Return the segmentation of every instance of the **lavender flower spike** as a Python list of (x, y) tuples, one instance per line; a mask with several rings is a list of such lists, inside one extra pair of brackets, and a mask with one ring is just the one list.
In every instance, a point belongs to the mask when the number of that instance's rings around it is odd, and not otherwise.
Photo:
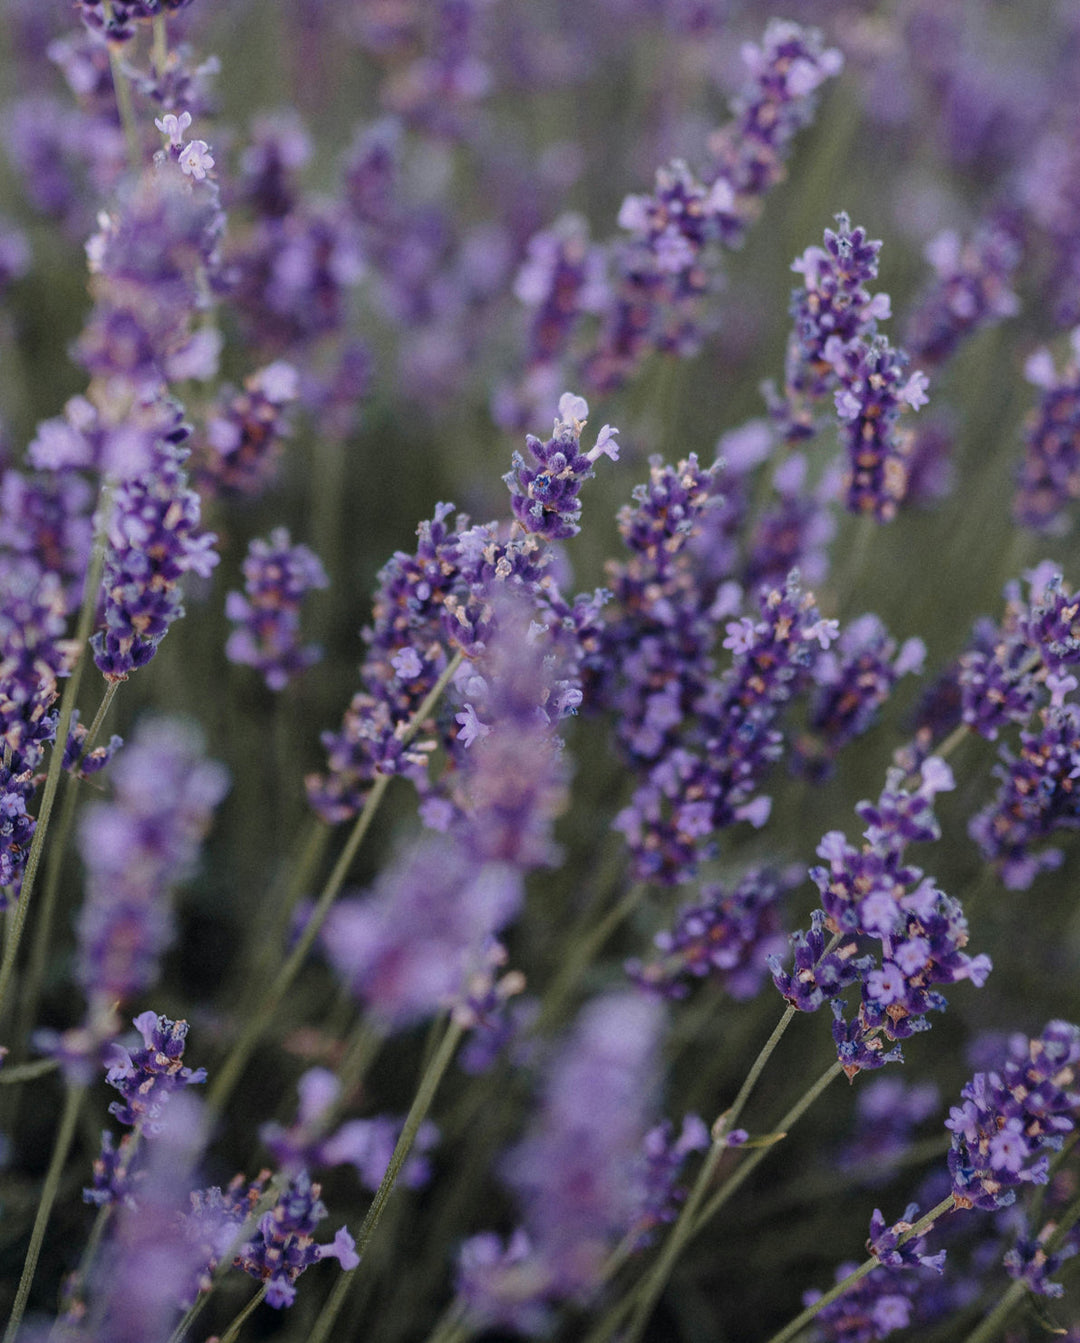
[(168, 898), (171, 887), (188, 876), (196, 864), (199, 843), (210, 825), (214, 809), (227, 791), (228, 777), (222, 765), (202, 759), (202, 736), (182, 721), (162, 719), (141, 724), (132, 740), (117, 756), (111, 770), (115, 796), (111, 802), (94, 802), (83, 811), (78, 840), (87, 873), (87, 896), (78, 924), (79, 944), (78, 978), (92, 1004), (109, 1005), (132, 998), (156, 981), (158, 957), (173, 939), (173, 924)]
[(322, 651), (315, 645), (299, 646), (300, 603), (310, 590), (328, 587), (329, 581), (318, 557), (304, 545), (291, 546), (288, 530), (276, 527), (268, 541), (253, 539), (243, 566), (246, 596), (232, 590), (226, 597), (226, 616), (237, 626), (226, 643), (226, 657), (232, 662), (253, 666), (262, 673), (269, 689), (279, 691), (296, 675), (319, 660)]
[(578, 533), (581, 505), (577, 496), (583, 481), (592, 476), (594, 464), (602, 454), (618, 461), (618, 446), (614, 440), (618, 430), (608, 425), (603, 426), (592, 449), (584, 453), (580, 449), (580, 439), (588, 414), (588, 405), (584, 398), (567, 392), (559, 399), (559, 412), (551, 438), (543, 442), (532, 435), (527, 435), (526, 444), (536, 466), (529, 466), (519, 453), (514, 454), (512, 470), (504, 478), (511, 492), (514, 515), (526, 530), (551, 540), (568, 538)]

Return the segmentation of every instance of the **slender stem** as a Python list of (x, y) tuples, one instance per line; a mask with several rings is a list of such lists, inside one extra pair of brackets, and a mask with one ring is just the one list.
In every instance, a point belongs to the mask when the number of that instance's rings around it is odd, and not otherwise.
[[(709, 1201), (696, 1214), (687, 1232), (683, 1234), (684, 1242), (693, 1239), (749, 1177), (773, 1148), (773, 1143), (756, 1150), (741, 1163)], [(613, 1336), (644, 1294), (652, 1288), (654, 1268), (608, 1314), (588, 1336), (586, 1343), (604, 1343)], [(786, 1113), (774, 1127), (773, 1131), (786, 1136), (797, 1121), (835, 1078), (841, 1075), (843, 1070), (839, 1062), (834, 1062)], [(702, 1178), (707, 1165), (716, 1166), (714, 1155), (725, 1150), (719, 1143), (714, 1142), (686, 1206), (699, 1188), (704, 1189), (707, 1181)], [(631, 1333), (623, 1336), (622, 1343), (627, 1343), (635, 1336)], [(720, 1118), (730, 1125), (730, 1111)], [(661, 1291), (667, 1281), (660, 1282)]]
[(56, 1070), (60, 1066), (55, 1058), (47, 1058), (5, 1068), (0, 1071), (0, 1085), (7, 1084), (15, 1084), (34, 1079), (39, 1076), (45, 1075)]
[(2, 1343), (14, 1343), (26, 1306), (50, 1214), (58, 1191), (63, 1170), (76, 1129), (79, 1111), (86, 1087), (80, 1085), (68, 1087), (64, 1108), (51, 1159), (46, 1175), (13, 1308)]
[[(758, 1149), (742, 1163), (703, 1208), (699, 1218), (692, 1230), (692, 1235), (696, 1236), (746, 1180), (772, 1149), (768, 1146)], [(823, 1092), (844, 1071), (839, 1062), (834, 1062), (819, 1077), (816, 1081), (785, 1114), (775, 1126), (773, 1131), (786, 1135)]]
[(712, 1130), (713, 1142), (677, 1220), (658, 1258), (644, 1280), (627, 1336), (627, 1343), (637, 1343), (668, 1280), (678, 1257), (693, 1233), (698, 1211), (711, 1185), (719, 1160), (729, 1150), (725, 1138), (734, 1127), (768, 1061), (795, 1015), (796, 1009), (789, 1005), (756, 1058), (732, 1106), (717, 1119)]
[(130, 168), (138, 172), (142, 166), (142, 153), (139, 132), (132, 105), (130, 89), (119, 52), (114, 43), (109, 42), (107, 46), (118, 111), (126, 142)]
[(267, 1289), (265, 1283), (256, 1294), (238, 1314), (234, 1319), (224, 1334), (220, 1338), (219, 1343), (233, 1343), (238, 1338), (243, 1325), (263, 1300)]
[[(236, 1084), (252, 1052), (269, 1025), (275, 1011), (295, 979), (318, 935), (377, 811), (392, 776), (380, 775), (374, 781), (348, 840), (297, 942), (255, 1010), (249, 1012), (240, 1035), (219, 1071), (206, 1099), (211, 1112), (220, 1112)], [(400, 726), (396, 736), (406, 745), (418, 732), (464, 659), (460, 650), (451, 660), (408, 723)]]
[(54, 828), (47, 861), (45, 883), (34, 927), (33, 939), (20, 993), (19, 1023), (15, 1037), (20, 1043), (26, 1039), (37, 1017), (37, 1009), (48, 956), (52, 941), (52, 930), (58, 898), (64, 856), (70, 836), (79, 794), (77, 771), (92, 748), (122, 682), (108, 682), (97, 712), (86, 734), (75, 769), (66, 779), (60, 813)]
[(154, 16), (152, 22), (152, 59), (159, 80), (164, 74), (168, 58), (168, 49), (165, 13), (159, 13)]
[(463, 1311), (459, 1302), (455, 1302), (437, 1322), (428, 1337), (425, 1343), (463, 1343), (468, 1336), (469, 1330), (463, 1319)]
[(646, 890), (644, 883), (635, 883), (624, 895), (590, 931), (569, 939), (570, 951), (544, 996), (540, 1012), (533, 1028), (537, 1033), (542, 1033), (556, 1023), (568, 997), (593, 959), (615, 930), (640, 902)]
[[(441, 1080), (452, 1059), (463, 1032), (463, 1027), (452, 1018), (435, 1055), (422, 1078), (389, 1164), (356, 1238), (356, 1250), (362, 1259), (371, 1242), (402, 1167), (410, 1154), (416, 1135), (430, 1108)], [(342, 1273), (308, 1337), (307, 1343), (327, 1343), (339, 1312), (347, 1296), (352, 1279), (363, 1265)]]
[[(767, 1343), (788, 1343), (827, 1306), (845, 1294), (853, 1286), (880, 1265), (880, 1260), (875, 1256), (871, 1256), (855, 1270), (809, 1306), (798, 1316), (771, 1338)], [(917, 1222), (899, 1238), (898, 1244), (903, 1244), (921, 1235), (932, 1227), (940, 1217), (955, 1208), (954, 1196), (950, 1194)]]
[[(97, 598), (104, 562), (104, 538), (100, 535), (94, 548), (85, 578), (82, 604), (74, 641), (79, 652), (63, 692), (49, 767), (19, 896), (0, 964), (0, 1020), (3, 1016), (4, 1002), (10, 983), (40, 861), (50, 817), (60, 779), (71, 719), (87, 657), (87, 645), (95, 615)], [(107, 507), (107, 489), (102, 489), (102, 505)]]
[(111, 681), (106, 683), (106, 689), (94, 718), (87, 731), (77, 763), (80, 767), (92, 749), (122, 682), (118, 681)]

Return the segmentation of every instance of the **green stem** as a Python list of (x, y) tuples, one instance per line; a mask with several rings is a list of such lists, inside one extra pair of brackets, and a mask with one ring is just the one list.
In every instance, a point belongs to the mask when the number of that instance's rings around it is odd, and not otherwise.
[(727, 1135), (735, 1126), (762, 1072), (795, 1015), (796, 1009), (789, 1005), (755, 1060), (732, 1106), (714, 1122), (712, 1132), (713, 1142), (677, 1221), (659, 1257), (646, 1278), (626, 1338), (626, 1343), (636, 1343), (641, 1336), (679, 1256), (693, 1233), (698, 1210), (707, 1194), (720, 1159), (729, 1149), (725, 1140)]
[[(696, 1236), (747, 1179), (771, 1151), (771, 1147), (762, 1147), (757, 1150), (742, 1163), (704, 1207), (697, 1222), (692, 1229), (692, 1235)], [(819, 1077), (815, 1082), (781, 1118), (771, 1131), (787, 1135), (802, 1116), (833, 1081), (844, 1072), (839, 1062), (834, 1062)]]
[[(53, 830), (53, 840), (49, 850), (44, 888), (35, 923), (33, 938), (20, 996), (20, 1012), (16, 1038), (20, 1043), (26, 1039), (37, 1017), (37, 1011), (46, 964), (52, 943), (51, 935), (58, 899), (64, 856), (70, 836), (79, 794), (77, 774), (71, 773), (66, 780), (60, 813)], [(91, 750), (121, 683), (109, 681), (95, 717), (87, 732), (75, 769), (79, 768)]]
[(142, 168), (142, 153), (139, 132), (132, 107), (130, 88), (123, 67), (119, 51), (111, 41), (107, 46), (118, 111), (126, 142), (130, 168), (137, 172)]
[(65, 1104), (50, 1163), (47, 1171), (13, 1308), (2, 1343), (14, 1343), (26, 1306), (50, 1214), (58, 1191), (63, 1170), (76, 1129), (79, 1111), (86, 1087), (82, 1086), (68, 1086)]
[(243, 1325), (263, 1300), (267, 1289), (264, 1284), (256, 1294), (238, 1314), (234, 1319), (224, 1334), (220, 1338), (219, 1343), (234, 1343), (239, 1335)]
[[(683, 1234), (684, 1243), (694, 1238), (749, 1177), (771, 1151), (774, 1143), (758, 1149), (738, 1166), (712, 1198), (697, 1212), (687, 1232)], [(586, 1343), (605, 1343), (615, 1334), (631, 1311), (637, 1309), (635, 1320), (640, 1312), (639, 1300), (652, 1286), (654, 1269), (618, 1303), (588, 1336)], [(842, 1066), (835, 1061), (787, 1112), (773, 1128), (772, 1132), (786, 1136), (797, 1121), (835, 1078), (842, 1074)], [(715, 1167), (714, 1153), (725, 1150), (715, 1141), (704, 1164)], [(704, 1165), (694, 1189), (704, 1189), (707, 1183), (702, 1177), (706, 1171)], [(733, 1108), (720, 1118), (725, 1122), (725, 1131), (730, 1125)], [(633, 1333), (622, 1336), (621, 1343), (629, 1343)]]
[[(63, 767), (63, 758), (81, 678), (87, 659), (87, 645), (95, 615), (98, 592), (104, 563), (104, 538), (99, 534), (85, 578), (82, 604), (74, 640), (79, 652), (63, 692), (49, 767), (19, 896), (0, 964), (0, 1019), (3, 1019), (4, 1001), (9, 988), (37, 874), (50, 817)], [(103, 517), (108, 501), (107, 488), (103, 488), (100, 511)]]
[(154, 15), (152, 22), (152, 58), (155, 70), (159, 78), (164, 74), (168, 58), (168, 51), (166, 21), (164, 13)]
[(58, 1060), (51, 1058), (47, 1058), (5, 1068), (0, 1073), (0, 1085), (21, 1083), (49, 1073), (56, 1070), (59, 1066)]
[[(371, 1242), (402, 1167), (410, 1154), (418, 1129), (426, 1117), (443, 1076), (452, 1059), (463, 1032), (463, 1027), (452, 1018), (435, 1055), (422, 1078), (389, 1164), (356, 1238), (356, 1250), (362, 1259)], [(361, 1266), (342, 1273), (308, 1337), (307, 1343), (327, 1343), (339, 1312), (347, 1296), (352, 1280), (360, 1271)]]
[[(789, 1343), (820, 1311), (846, 1293), (849, 1289), (879, 1266), (880, 1261), (876, 1256), (872, 1256), (818, 1299), (770, 1339), (767, 1343)], [(955, 1207), (954, 1196), (950, 1194), (899, 1238), (898, 1244), (904, 1244), (930, 1230), (939, 1218)]]
[(459, 1303), (454, 1303), (436, 1324), (427, 1338), (426, 1343), (464, 1343), (468, 1336), (469, 1330), (463, 1319), (463, 1312)]
[[(207, 1097), (210, 1112), (219, 1113), (238, 1081), (255, 1047), (270, 1024), (275, 1011), (295, 979), (317, 937), (376, 813), (390, 781), (390, 775), (379, 775), (374, 781), (348, 840), (295, 946), (256, 1008), (247, 1014), (245, 1026), (218, 1073)], [(412, 740), (430, 714), (465, 657), (459, 650), (451, 660), (409, 722), (400, 726), (397, 735), (403, 745)]]

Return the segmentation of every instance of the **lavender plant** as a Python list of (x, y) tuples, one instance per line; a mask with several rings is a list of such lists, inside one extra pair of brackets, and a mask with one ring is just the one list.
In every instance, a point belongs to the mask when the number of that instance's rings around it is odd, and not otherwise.
[(572, 6), (509, 0), (314, 0), (300, 7), (235, 0), (10, 0), (0, 42), (0, 1302), (4, 1343), (327, 1343), (331, 1340), (852, 1343), (1079, 1337), (1080, 929), (1074, 897), (1080, 803), (1078, 290), (1080, 22), (1069, 4), (889, 0), (874, 10), (803, 0), (775, 19), (742, 0), (592, 0)]

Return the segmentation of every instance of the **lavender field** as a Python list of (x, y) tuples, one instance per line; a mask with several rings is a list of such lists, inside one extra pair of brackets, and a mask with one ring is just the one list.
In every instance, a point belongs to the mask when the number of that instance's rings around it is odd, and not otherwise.
[(1076, 0), (793, 0), (781, 11), (724, 0), (6, 0), (0, 20), (0, 1329), (1, 1343), (847, 1343), (1080, 1341), (1080, 545), (1080, 3)]

